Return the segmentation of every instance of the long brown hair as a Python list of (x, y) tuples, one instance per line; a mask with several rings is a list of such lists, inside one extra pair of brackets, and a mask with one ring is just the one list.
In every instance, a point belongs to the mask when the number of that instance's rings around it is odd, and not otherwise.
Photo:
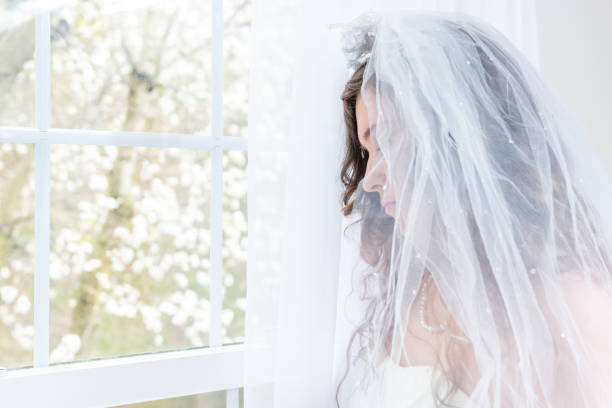
[[(350, 365), (350, 352), (356, 339), (366, 340), (379, 299), (368, 290), (375, 280), (386, 287), (388, 275), (394, 224), (394, 219), (386, 214), (381, 207), (377, 192), (367, 192), (358, 188), (360, 182), (365, 176), (368, 158), (368, 152), (362, 149), (357, 134), (356, 102), (363, 86), (363, 77), (367, 64), (365, 60), (355, 71), (347, 83), (341, 97), (344, 108), (344, 115), (346, 130), (346, 148), (341, 170), (341, 180), (345, 188), (342, 197), (343, 206), (342, 210), (345, 216), (352, 215), (357, 207), (361, 218), (353, 222), (361, 224), (361, 233), (360, 256), (371, 266), (375, 267), (379, 274), (369, 274), (364, 277), (361, 283), (360, 301), (367, 301), (367, 306), (364, 319), (353, 332), (349, 340), (346, 352), (346, 365), (344, 374), (339, 383), (336, 390), (336, 403), (339, 408), (339, 395), (340, 389), (348, 374)], [(363, 357), (364, 348), (362, 343), (358, 357)]]

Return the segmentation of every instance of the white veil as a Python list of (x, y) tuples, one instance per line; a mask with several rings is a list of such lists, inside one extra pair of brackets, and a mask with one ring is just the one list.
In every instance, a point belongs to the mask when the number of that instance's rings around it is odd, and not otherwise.
[[(396, 10), (367, 13), (341, 26), (348, 65), (356, 74), (369, 118), (370, 140), (367, 150), (357, 138), (358, 123), (347, 116), (346, 161), (342, 177), (346, 187), (345, 212), (359, 216), (361, 257), (370, 265), (361, 274), (360, 296), (369, 307), (348, 348), (351, 354), (348, 370), (358, 370), (361, 380), (353, 391), (355, 406), (385, 406), (384, 371), (378, 369), (386, 358), (401, 366), (419, 365), (429, 346), (437, 368), (449, 382), (434, 381), (431, 393), (444, 406), (453, 406), (453, 396), (461, 392), (470, 397), (465, 406), (492, 407), (609, 407), (612, 400), (611, 353), (612, 269), (612, 180), (584, 137), (577, 120), (543, 82), (526, 58), (497, 29), (466, 14), (435, 12), (417, 13)], [(354, 95), (344, 94), (345, 107), (355, 106)], [(380, 202), (391, 202), (385, 211)]]

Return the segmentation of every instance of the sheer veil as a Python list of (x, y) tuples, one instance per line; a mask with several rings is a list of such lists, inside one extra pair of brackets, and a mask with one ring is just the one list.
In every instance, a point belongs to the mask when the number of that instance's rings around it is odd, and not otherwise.
[(362, 273), (362, 297), (370, 304), (350, 346), (350, 369), (361, 373), (354, 395), (365, 395), (362, 406), (383, 406), (384, 392), (376, 387), (381, 380), (380, 362), (387, 357), (401, 365), (419, 365), (419, 353), (411, 346), (422, 331), (435, 340), (436, 365), (456, 387), (448, 391), (438, 383), (432, 391), (438, 401), (451, 405), (452, 395), (460, 390), (469, 395), (468, 407), (609, 407), (612, 400), (611, 353), (612, 269), (612, 180), (586, 139), (575, 117), (550, 90), (530, 63), (501, 33), (488, 24), (462, 13), (390, 11), (370, 11), (339, 27), (350, 72), (362, 75), (361, 95), (367, 108), (371, 143), (368, 151), (362, 146), (354, 128), (346, 128), (347, 162), (342, 175), (347, 188), (345, 214), (357, 214), (360, 228), (360, 254), (369, 266)]

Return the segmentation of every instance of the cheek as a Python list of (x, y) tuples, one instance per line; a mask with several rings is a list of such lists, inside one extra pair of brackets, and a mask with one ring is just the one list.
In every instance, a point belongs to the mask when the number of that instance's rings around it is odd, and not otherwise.
[(371, 170), (372, 164), (373, 163), (372, 159), (368, 156), (368, 158), (366, 160), (366, 174), (369, 174)]
[(371, 160), (369, 159), (365, 159), (366, 161), (365, 170), (362, 179), (364, 180), (368, 178), (370, 174), (371, 170)]

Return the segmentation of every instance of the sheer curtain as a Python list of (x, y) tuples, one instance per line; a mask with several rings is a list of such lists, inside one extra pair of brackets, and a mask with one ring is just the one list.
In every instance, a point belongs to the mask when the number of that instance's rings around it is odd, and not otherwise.
[(355, 322), (359, 319), (360, 305), (347, 303), (345, 299), (352, 287), (351, 272), (358, 264), (358, 250), (353, 240), (343, 234), (343, 228), (350, 222), (341, 215), (339, 172), (344, 139), (343, 116), (340, 94), (348, 77), (337, 34), (328, 28), (329, 24), (347, 21), (369, 8), (378, 9), (397, 7), (418, 10), (459, 11), (479, 17), (494, 25), (519, 47), (537, 68), (538, 56), (535, 6), (533, 0), (415, 1), (253, 0), (252, 44), (249, 119), (249, 245), (244, 375), (246, 408), (334, 407), (336, 386), (344, 370), (346, 346)]

